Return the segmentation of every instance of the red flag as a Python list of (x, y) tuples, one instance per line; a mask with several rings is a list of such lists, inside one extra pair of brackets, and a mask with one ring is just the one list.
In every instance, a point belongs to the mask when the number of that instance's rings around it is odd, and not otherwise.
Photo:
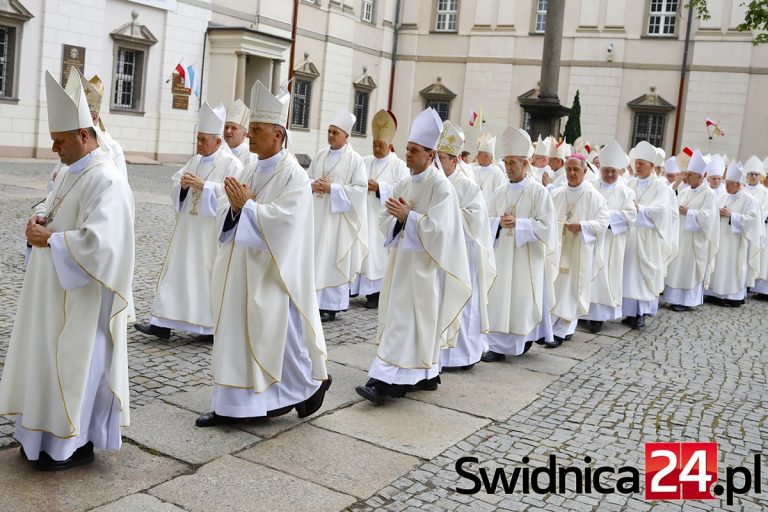
[(682, 152), (686, 154), (688, 157), (692, 157), (693, 153), (693, 151), (687, 146), (682, 149)]
[(175, 72), (179, 74), (183, 80), (184, 78), (185, 80), (186, 72), (185, 74), (185, 70), (181, 65), (181, 63), (179, 63), (175, 68)]

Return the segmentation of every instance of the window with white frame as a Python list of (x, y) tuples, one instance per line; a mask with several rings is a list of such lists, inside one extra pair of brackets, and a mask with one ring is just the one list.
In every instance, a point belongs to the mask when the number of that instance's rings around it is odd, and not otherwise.
[(648, 27), (648, 36), (674, 36), (676, 28), (676, 19), (679, 1), (677, 0), (650, 0)]
[(355, 91), (354, 115), (356, 119), (352, 129), (352, 134), (357, 135), (366, 135), (368, 123), (368, 114), (370, 95), (370, 91), (360, 90)]
[(535, 0), (536, 4), (536, 13), (534, 23), (534, 33), (544, 33), (546, 29), (546, 21), (548, 4), (548, 0)]
[(291, 127), (298, 128), (309, 129), (311, 101), (312, 81), (308, 79), (297, 79), (294, 80), (292, 94), (293, 98), (293, 102), (291, 120)]
[(435, 30), (439, 32), (457, 32), (458, 0), (437, 0), (437, 5)]
[(115, 78), (113, 102), (113, 108), (124, 110), (140, 110), (140, 99), (142, 88), (142, 79), (144, 52), (136, 49), (123, 47), (117, 47), (115, 66)]
[(362, 21), (370, 23), (374, 23), (374, 0), (362, 0), (361, 11), (361, 17)]
[(4, 26), (0, 26), (0, 96), (11, 96), (9, 89), (11, 73), (10, 70), (10, 57), (11, 53), (10, 49), (11, 43), (11, 27)]

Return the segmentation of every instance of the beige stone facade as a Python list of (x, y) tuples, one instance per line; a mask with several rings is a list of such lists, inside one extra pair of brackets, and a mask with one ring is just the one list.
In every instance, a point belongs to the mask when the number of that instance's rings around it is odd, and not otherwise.
[[(228, 103), (239, 97), (249, 104), (251, 86), (258, 79), (275, 90), (288, 75), (293, 7), (291, 0), (0, 0), (0, 156), (50, 156), (43, 78), (46, 69), (60, 77), (64, 44), (85, 49), (85, 75), (99, 74), (108, 90), (101, 109), (105, 125), (129, 155), (164, 161), (184, 161), (193, 150), (198, 98), (192, 94), (187, 110), (173, 109), (172, 84), (166, 82), (177, 63), (192, 67), (201, 83), (201, 95), (212, 103)], [(518, 97), (536, 88), (540, 73), (546, 0), (300, 0), (295, 58), (296, 79), (291, 131), (293, 151), (313, 156), (325, 143), (325, 131), (331, 115), (340, 107), (367, 113), (368, 121), (376, 110), (388, 107), (395, 35), (397, 31), (397, 49), (392, 108), (401, 125), (394, 146), (402, 153), (410, 120), (430, 101), (465, 128), (473, 151), (477, 129), (468, 125), (471, 111), (483, 111), (485, 130), (500, 133), (508, 124), (526, 124)], [(708, 0), (712, 19), (692, 24), (688, 80), (681, 106), (678, 99), (687, 15), (683, 0), (567, 0), (559, 88), (560, 101), (568, 106), (580, 90), (582, 132), (592, 143), (603, 144), (614, 138), (627, 147), (636, 136), (651, 135), (669, 153), (673, 144), (676, 114), (680, 112), (678, 143), (740, 157), (767, 155), (768, 107), (763, 99), (768, 86), (768, 47), (753, 47), (750, 35), (734, 30), (744, 18), (740, 0)], [(370, 154), (370, 126), (356, 126), (351, 143), (360, 153)], [(709, 141), (705, 117), (719, 121), (727, 136)], [(401, 7), (399, 29), (395, 31), (397, 4)]]

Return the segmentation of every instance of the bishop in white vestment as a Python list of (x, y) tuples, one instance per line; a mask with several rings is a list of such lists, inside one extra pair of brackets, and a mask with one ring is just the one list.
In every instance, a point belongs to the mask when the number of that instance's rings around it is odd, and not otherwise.
[(610, 219), (601, 249), (601, 258), (604, 263), (593, 281), (589, 310), (581, 319), (587, 320), (590, 332), (596, 333), (600, 331), (605, 321), (621, 318), (622, 314), (623, 280), (623, 265), (628, 231), (634, 225), (636, 218), (635, 197), (633, 192), (619, 180), (620, 174), (630, 161), (618, 142), (614, 140), (605, 146), (598, 156), (601, 163), (599, 171), (601, 177), (596, 186), (605, 199)]
[(251, 152), (248, 137), (248, 128), (251, 111), (239, 98), (236, 101), (231, 104), (227, 110), (223, 132), (223, 138), (230, 150), (241, 163), (244, 169), (250, 164), (255, 162), (259, 157)]
[(687, 176), (689, 186), (678, 193), (677, 199), (680, 218), (679, 230), (678, 254), (669, 265), (665, 279), (664, 300), (672, 310), (678, 312), (687, 311), (703, 303), (703, 291), (708, 285), (719, 243), (720, 218), (715, 193), (705, 182), (704, 175), (706, 165), (699, 150), (696, 149), (688, 165)]
[(215, 315), (215, 343), (213, 349), (213, 374), (212, 411), (199, 417), (195, 424), (200, 427), (236, 422), (243, 418), (259, 418), (280, 416), (296, 410), (300, 418), (314, 414), (322, 405), (325, 393), (331, 384), (331, 377), (327, 374), (325, 341), (317, 307), (314, 281), (311, 189), (307, 175), (292, 155), (282, 148), (286, 138), (285, 124), (290, 96), (286, 93), (277, 99), (258, 80), (253, 88), (251, 104), (253, 108), (249, 130), (250, 147), (260, 158), (246, 168), (241, 178), (225, 177), (225, 194), (218, 212), (219, 249), (215, 264), (212, 283)]
[(53, 148), (67, 168), (58, 175), (41, 211), (27, 222), (26, 237), (31, 250), (0, 384), (0, 414), (17, 416), (15, 436), (22, 446), (21, 454), (39, 470), (51, 471), (67, 469), (94, 461), (93, 449), (118, 450), (121, 445), (121, 427), (129, 424), (128, 372), (126, 334), (128, 306), (134, 263), (134, 202), (127, 180), (116, 168), (111, 155), (100, 149), (84, 92), (79, 82), (70, 81), (66, 90), (46, 71), (46, 90), (49, 128), (53, 142)]
[(750, 276), (749, 281), (750, 291), (756, 293), (759, 297), (768, 298), (768, 233), (766, 229), (768, 225), (768, 189), (761, 184), (762, 178), (764, 173), (763, 164), (757, 156), (751, 156), (744, 165), (746, 180), (744, 191), (751, 195), (758, 203), (761, 209), (762, 233), (760, 244), (750, 244), (750, 258), (757, 257), (760, 264), (753, 266), (757, 274)]
[(366, 295), (366, 308), (373, 309), (378, 308), (379, 294), (388, 259), (388, 250), (384, 245), (385, 241), (384, 236), (378, 228), (379, 218), (385, 210), (384, 205), (391, 194), (396, 183), (409, 175), (406, 164), (390, 150), (397, 126), (397, 120), (389, 110), (380, 110), (372, 118), (373, 154), (364, 158), (364, 164), (368, 179), (368, 190), (366, 202), (367, 212), (368, 253), (361, 265), (361, 270), (352, 287), (352, 295)]
[(557, 276), (557, 225), (554, 207), (549, 193), (541, 183), (530, 176), (528, 158), (530, 139), (525, 131), (510, 126), (502, 139), (502, 148), (508, 179), (506, 185), (497, 189), (492, 198), (489, 208), (496, 260), (497, 274), (488, 294), (489, 331), (486, 337), (490, 349), (481, 357), (484, 362), (504, 361), (507, 355), (518, 356), (528, 351), (534, 342), (554, 344), (550, 311), (554, 301), (554, 281)]
[(654, 172), (654, 162), (657, 156), (655, 148), (644, 140), (635, 147), (635, 177), (628, 180), (627, 186), (634, 192), (637, 215), (635, 225), (629, 229), (624, 261), (622, 314), (624, 315), (623, 323), (635, 329), (645, 329), (645, 315), (656, 315), (658, 308), (658, 297), (663, 291), (666, 264), (677, 254), (678, 222), (678, 212), (675, 206), (674, 192), (665, 184), (665, 180), (656, 176)]
[(395, 186), (392, 197), (386, 202), (386, 215), (382, 216), (380, 227), (385, 234), (390, 253), (388, 265), (382, 286), (379, 308), (378, 349), (369, 371), (369, 380), (365, 386), (358, 386), (355, 391), (364, 398), (377, 404), (383, 403), (386, 397), (401, 397), (412, 390), (436, 390), (439, 383), (439, 361), (441, 348), (448, 347), (459, 331), (459, 315), (470, 299), (472, 288), (459, 204), (455, 190), (444, 174), (434, 166), (435, 151), (442, 127), (439, 115), (431, 107), (418, 115), (413, 123), (406, 152), (407, 163), (412, 175)]
[(312, 183), (312, 201), (314, 209), (314, 234), (316, 286), (321, 321), (335, 321), (336, 314), (347, 309), (349, 305), (350, 285), (355, 279), (368, 252), (368, 228), (366, 198), (368, 182), (362, 157), (350, 146), (348, 139), (357, 118), (342, 108), (333, 115), (328, 130), (328, 148), (321, 150), (309, 166), (307, 172)]
[(551, 312), (553, 321), (554, 347), (571, 338), (577, 325), (578, 319), (589, 312), (593, 282), (599, 271), (603, 268), (602, 247), (604, 236), (610, 222), (610, 218), (605, 199), (601, 193), (585, 180), (587, 169), (585, 157), (577, 153), (571, 155), (566, 161), (567, 185), (556, 189), (551, 193), (558, 223), (559, 249), (559, 272), (554, 287), (555, 299)]
[(213, 109), (204, 101), (199, 114), (197, 142), (197, 154), (172, 177), (171, 197), (176, 213), (176, 219), (167, 253), (159, 276), (155, 297), (150, 311), (151, 317), (149, 323), (133, 325), (142, 333), (168, 340), (172, 329), (209, 337), (213, 336), (214, 316), (211, 301), (211, 277), (217, 250), (217, 232), (216, 215), (218, 202), (224, 195), (223, 178), (230, 176), (239, 177), (242, 171), (242, 164), (222, 142), (222, 135), (225, 119), (225, 110), (222, 104)]
[(449, 347), (441, 350), (440, 363), (442, 370), (453, 369), (468, 370), (479, 361), (487, 345), (485, 334), (488, 330), (488, 291), (496, 276), (495, 261), (487, 209), (479, 186), (460, 171), (459, 156), (464, 143), (464, 133), (449, 121), (445, 121), (437, 149), (438, 157), (441, 168), (456, 191), (461, 213), (472, 287), (472, 295), (470, 301), (465, 305), (460, 318), (460, 328), (455, 343), (449, 342)]
[(759, 254), (749, 252), (749, 244), (759, 244), (764, 224), (760, 207), (756, 200), (742, 189), (743, 169), (740, 163), (734, 162), (728, 167), (725, 179), (726, 195), (718, 200), (720, 220), (720, 233), (718, 250), (709, 284), (703, 292), (714, 304), (730, 307), (738, 307), (745, 301), (749, 275), (756, 275), (759, 267)]
[(488, 133), (482, 133), (479, 139), (478, 144), (477, 162), (472, 165), (474, 181), (478, 184), (482, 192), (483, 197), (487, 204), (496, 189), (506, 183), (506, 177), (504, 172), (496, 163), (494, 158), (496, 142), (496, 138)]

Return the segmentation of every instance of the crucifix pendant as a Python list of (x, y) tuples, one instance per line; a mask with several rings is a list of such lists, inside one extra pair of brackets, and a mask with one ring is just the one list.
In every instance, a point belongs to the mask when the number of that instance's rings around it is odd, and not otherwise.
[[(511, 215), (516, 216), (516, 204), (511, 204), (513, 205), (508, 206), (504, 213), (507, 215)], [(506, 237), (510, 237), (514, 236), (514, 232), (515, 232), (514, 228), (508, 228), (506, 231)]]

